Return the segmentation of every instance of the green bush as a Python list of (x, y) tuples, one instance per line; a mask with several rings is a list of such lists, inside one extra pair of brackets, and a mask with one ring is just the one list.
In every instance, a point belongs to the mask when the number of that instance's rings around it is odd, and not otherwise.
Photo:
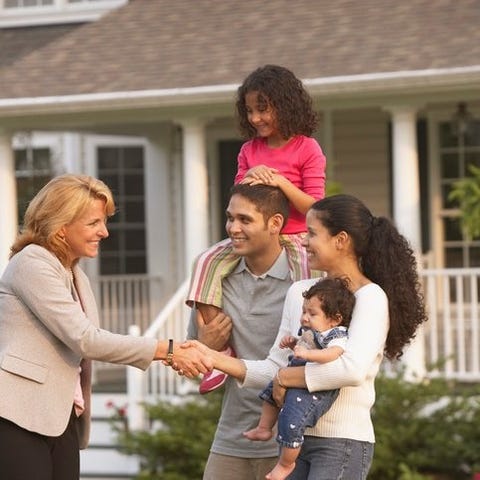
[[(399, 374), (393, 379), (380, 374), (376, 381), (377, 398), (372, 413), (376, 437), (374, 460), (368, 480), (389, 480), (425, 478), (442, 478), (456, 480), (470, 478), (475, 465), (480, 465), (480, 431), (478, 427), (480, 419), (480, 389), (478, 385), (468, 386), (438, 378), (415, 383), (408, 382)], [(423, 474), (428, 476), (415, 477), (415, 474)]]
[[(480, 385), (467, 386), (442, 379), (433, 379), (415, 383), (405, 381), (401, 373), (394, 377), (379, 374), (376, 381), (376, 402), (372, 412), (376, 438), (374, 459), (368, 480), (453, 480), (470, 479), (475, 468), (480, 466)], [(124, 452), (138, 456), (143, 468), (137, 479), (148, 480), (201, 480), (219, 415), (221, 403), (221, 392), (214, 392), (204, 397), (195, 395), (189, 401), (176, 405), (164, 402), (145, 406), (151, 427), (148, 431), (130, 432), (119, 409), (112, 419)]]
[(468, 166), (468, 176), (458, 181), (454, 182), (452, 189), (449, 194), (448, 198), (450, 201), (457, 202), (460, 209), (460, 219), (462, 227), (470, 239), (480, 238), (480, 168), (472, 164)]
[(117, 439), (122, 451), (136, 456), (140, 459), (141, 471), (136, 478), (140, 480), (201, 480), (219, 416), (222, 397), (220, 393), (214, 392), (205, 397), (197, 395), (193, 396), (187, 401), (180, 404), (174, 404), (162, 401), (156, 404), (145, 404), (144, 408), (149, 419), (150, 429), (143, 431), (130, 431), (125, 423), (116, 412), (112, 419), (113, 428), (117, 433)]

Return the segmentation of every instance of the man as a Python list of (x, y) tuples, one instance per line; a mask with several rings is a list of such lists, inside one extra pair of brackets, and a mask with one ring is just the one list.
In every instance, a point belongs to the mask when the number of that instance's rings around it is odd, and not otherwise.
[[(198, 311), (193, 311), (188, 334), (188, 338), (197, 338), (210, 347), (220, 350), (228, 340), (238, 357), (253, 360), (266, 358), (279, 329), (285, 295), (293, 280), (287, 255), (280, 242), (280, 232), (288, 216), (289, 208), (288, 200), (278, 188), (264, 185), (237, 184), (232, 188), (230, 200), (226, 212), (226, 230), (232, 242), (234, 253), (240, 256), (237, 266), (222, 279), (223, 313), (218, 314), (207, 326)], [(266, 442), (252, 442), (242, 434), (257, 424), (261, 409), (261, 402), (258, 389), (241, 388), (233, 378), (227, 378), (221, 414), (204, 474), (203, 480), (263, 480), (265, 476), (276, 464), (279, 448), (274, 439)]]

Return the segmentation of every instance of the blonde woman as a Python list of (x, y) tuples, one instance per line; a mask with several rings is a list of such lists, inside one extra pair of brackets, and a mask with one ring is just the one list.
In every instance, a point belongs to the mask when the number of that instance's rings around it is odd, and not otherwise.
[(100, 328), (96, 304), (88, 279), (77, 263), (82, 258), (92, 258), (98, 255), (100, 241), (108, 237), (107, 218), (114, 214), (115, 206), (110, 189), (101, 180), (81, 175), (64, 175), (52, 179), (31, 201), (26, 212), (23, 228), (12, 247), (10, 260), (0, 281), (0, 445), (0, 477), (12, 480), (77, 480), (79, 476), (79, 449), (87, 447), (90, 424), (91, 360), (131, 365), (145, 370), (154, 359), (177, 364), (186, 375), (192, 377), (209, 370), (210, 364), (196, 349), (180, 349), (174, 341), (115, 334)]

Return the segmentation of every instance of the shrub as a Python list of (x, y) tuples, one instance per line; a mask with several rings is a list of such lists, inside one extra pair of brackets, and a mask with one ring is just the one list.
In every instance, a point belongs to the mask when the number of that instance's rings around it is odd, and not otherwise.
[[(457, 480), (470, 477), (475, 464), (480, 463), (480, 452), (478, 448), (480, 441), (480, 432), (478, 428), (480, 417), (480, 389), (477, 385), (467, 386), (438, 378), (415, 383), (405, 381), (401, 373), (394, 377), (379, 375), (376, 381), (377, 398), (372, 413), (376, 436), (375, 456), (368, 480), (392, 480), (416, 478), (414, 474), (445, 475), (440, 478), (449, 478)], [(436, 478), (430, 476), (421, 478)]]
[[(375, 452), (369, 480), (453, 480), (470, 479), (475, 467), (480, 466), (480, 385), (464, 385), (438, 378), (415, 383), (407, 382), (400, 373), (393, 377), (380, 374), (376, 381), (376, 402), (372, 412), (376, 438)], [(123, 452), (139, 456), (142, 469), (137, 479), (148, 480), (201, 480), (220, 412), (221, 392), (214, 392), (204, 397), (196, 395), (186, 402), (176, 405), (165, 402), (144, 406), (151, 426), (147, 431), (131, 432), (124, 421), (123, 406), (112, 418)]]
[(149, 421), (150, 429), (141, 431), (130, 431), (125, 423), (120, 421), (117, 414), (112, 417), (113, 428), (117, 433), (117, 439), (123, 453), (135, 455), (140, 459), (141, 471), (136, 478), (140, 480), (188, 480), (201, 479), (220, 413), (221, 395), (215, 392), (203, 397), (196, 395), (192, 397), (187, 401), (177, 404), (161, 401), (156, 404), (147, 404), (143, 405)]

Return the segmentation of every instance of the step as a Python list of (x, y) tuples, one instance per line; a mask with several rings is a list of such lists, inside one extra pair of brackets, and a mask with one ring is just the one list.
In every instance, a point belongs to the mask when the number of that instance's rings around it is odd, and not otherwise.
[(139, 469), (138, 460), (136, 457), (123, 454), (117, 450), (117, 446), (115, 442), (115, 432), (111, 430), (110, 419), (115, 411), (107, 405), (112, 402), (119, 407), (123, 407), (127, 403), (125, 394), (95, 393), (92, 397), (92, 420), (90, 442), (88, 448), (80, 452), (80, 460), (81, 480), (122, 480), (134, 478)]

